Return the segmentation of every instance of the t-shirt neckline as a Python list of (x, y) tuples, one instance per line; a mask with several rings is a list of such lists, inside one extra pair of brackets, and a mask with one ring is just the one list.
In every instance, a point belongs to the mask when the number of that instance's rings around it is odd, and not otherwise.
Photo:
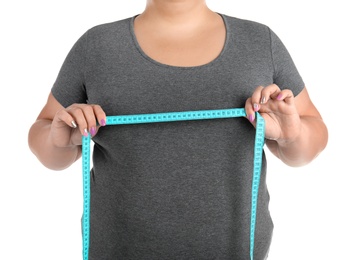
[(179, 69), (188, 69), (201, 68), (211, 66), (217, 63), (221, 58), (226, 50), (226, 48), (228, 44), (229, 33), (229, 29), (228, 24), (224, 15), (220, 13), (218, 13), (221, 17), (224, 23), (226, 33), (225, 40), (224, 44), (221, 51), (217, 57), (211, 61), (206, 63), (194, 66), (180, 66), (172, 65), (160, 62), (152, 58), (145, 53), (141, 47), (136, 37), (134, 27), (134, 21), (138, 14), (131, 17), (130, 22), (130, 32), (134, 43), (140, 55), (147, 60), (156, 65), (159, 66), (170, 68)]

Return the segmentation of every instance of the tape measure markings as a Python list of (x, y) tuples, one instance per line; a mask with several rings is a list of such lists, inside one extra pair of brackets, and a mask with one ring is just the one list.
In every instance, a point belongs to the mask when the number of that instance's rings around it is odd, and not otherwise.
[[(205, 110), (161, 113), (111, 116), (106, 116), (106, 125), (117, 125), (132, 124), (151, 123), (172, 122), (176, 121), (199, 120), (227, 118), (245, 117), (246, 113), (244, 108), (235, 108), (233, 109)], [(250, 222), (250, 259), (253, 260), (253, 254), (255, 242), (256, 211), (257, 205), (258, 190), (260, 182), (261, 169), (262, 165), (262, 155), (265, 136), (265, 124), (264, 120), (258, 112), (256, 112), (256, 132), (254, 150), (253, 178), (252, 183), (251, 207)], [(82, 158), (83, 180), (83, 217), (82, 221), (83, 239), (83, 260), (88, 260), (89, 247), (90, 243), (90, 172), (91, 150), (90, 144), (91, 138), (90, 136), (82, 136)]]
[(106, 121), (106, 125), (130, 124), (151, 123), (168, 122), (190, 120), (194, 120), (217, 119), (222, 118), (241, 117), (246, 116), (245, 109), (234, 109), (207, 110), (194, 111), (174, 112), (163, 113), (147, 114), (128, 115), (114, 116), (107, 116)]
[(91, 138), (82, 136), (82, 157), (83, 179), (83, 210), (82, 225), (83, 247), (83, 259), (86, 260), (88, 259), (89, 246), (90, 236), (90, 196), (91, 192), (90, 191), (90, 150), (91, 150), (90, 146), (90, 142)]
[(256, 115), (257, 118), (256, 131), (254, 150), (254, 159), (253, 174), (252, 189), (251, 208), (250, 231), (250, 259), (253, 260), (254, 254), (253, 256), (254, 251), (255, 241), (255, 234), (256, 218), (257, 206), (258, 190), (260, 185), (260, 181), (262, 164), (262, 158), (263, 148), (265, 137), (265, 122), (258, 112)]

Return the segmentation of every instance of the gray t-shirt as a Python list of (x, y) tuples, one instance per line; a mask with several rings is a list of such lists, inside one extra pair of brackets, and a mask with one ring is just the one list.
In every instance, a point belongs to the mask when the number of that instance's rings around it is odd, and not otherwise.
[[(223, 119), (101, 127), (94, 139), (93, 164), (91, 184), (91, 221), (89, 259), (93, 260), (112, 259), (172, 259), (197, 259), (249, 259), (249, 232), (255, 128), (244, 118)], [(67, 56), (52, 89), (53, 96), (65, 107), (75, 103), (89, 103), (101, 105), (107, 115), (118, 115), (233, 108), (244, 107), (245, 101), (259, 85), (266, 86), (275, 82), (279, 87), (291, 89), (296, 96), (303, 88), (304, 84), (288, 52), (278, 37), (266, 26), (255, 22), (222, 15), (226, 26), (226, 42), (220, 55), (208, 64), (192, 67), (179, 67), (162, 64), (150, 58), (143, 52), (136, 39), (133, 26), (134, 17), (93, 27), (81, 36)], [(268, 207), (269, 197), (266, 185), (266, 159), (264, 153), (261, 181), (259, 189), (255, 243), (255, 259), (264, 259), (270, 246), (273, 226)]]

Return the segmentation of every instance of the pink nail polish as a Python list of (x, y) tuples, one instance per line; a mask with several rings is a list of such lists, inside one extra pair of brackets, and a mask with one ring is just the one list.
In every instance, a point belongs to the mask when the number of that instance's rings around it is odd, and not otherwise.
[(101, 126), (105, 126), (106, 125), (106, 121), (103, 119), (102, 118), (100, 122)]
[(277, 100), (281, 100), (282, 96), (281, 92), (277, 97)]
[(84, 129), (84, 136), (87, 137), (88, 137), (88, 133), (87, 129)]
[(249, 117), (249, 119), (252, 123), (254, 120), (254, 115), (251, 114)]
[(95, 127), (91, 127), (90, 132), (91, 135), (94, 136), (96, 132), (96, 131)]

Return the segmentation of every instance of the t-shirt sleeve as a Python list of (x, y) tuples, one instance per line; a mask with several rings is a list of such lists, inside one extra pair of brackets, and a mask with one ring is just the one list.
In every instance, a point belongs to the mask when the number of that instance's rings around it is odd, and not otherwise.
[(271, 30), (270, 31), (271, 45), (273, 66), (274, 68), (274, 74), (273, 78), (274, 84), (278, 85), (282, 89), (288, 89), (292, 90), (292, 91), (295, 96), (301, 92), (305, 85), (301, 76), (295, 65), (293, 60), (285, 46), (278, 36)]
[(84, 33), (75, 43), (67, 55), (62, 65), (55, 81), (51, 89), (52, 93), (57, 100), (59, 102), (65, 107), (75, 103), (86, 103), (87, 99), (86, 91), (85, 87), (86, 55), (87, 33)]

